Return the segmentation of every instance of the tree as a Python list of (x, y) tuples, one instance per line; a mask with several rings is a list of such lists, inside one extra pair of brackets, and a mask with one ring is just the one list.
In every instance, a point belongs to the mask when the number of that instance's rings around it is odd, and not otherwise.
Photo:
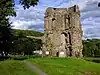
[(24, 9), (31, 7), (29, 6), (34, 6), (38, 4), (36, 3), (40, 0), (20, 0), (20, 4), (23, 5)]
[(86, 39), (88, 40), (84, 40), (83, 43), (83, 49), (84, 47), (83, 51), (83, 55), (86, 57), (100, 57), (100, 39)]
[(18, 39), (16, 39), (13, 41), (13, 45), (10, 51), (11, 54), (19, 54), (23, 55), (21, 54), (28, 55), (32, 55), (34, 50), (40, 50), (42, 45), (42, 44), (41, 40), (37, 39), (35, 39), (24, 37), (19, 37), (17, 36)]
[[(12, 44), (11, 45), (12, 42), (11, 37), (12, 39), (13, 34), (12, 36), (11, 29), (11, 23), (9, 23), (9, 16), (16, 16), (16, 12), (14, 10), (14, 4), (15, 6), (14, 0), (0, 0), (0, 47), (1, 45), (0, 50), (0, 54), (1, 52), (3, 56), (3, 51), (7, 57), (7, 53), (8, 54)], [(31, 6), (37, 5), (37, 1), (39, 0), (20, 0), (20, 4), (23, 5), (24, 9), (29, 8)]]
[(12, 23), (9, 23), (9, 17), (7, 16), (15, 16), (16, 15), (13, 7), (14, 7), (14, 4), (12, 0), (1, 0), (0, 3), (0, 42), (1, 48), (0, 46), (0, 51), (2, 54), (3, 56), (3, 52), (4, 52), (6, 56), (7, 56), (7, 55), (9, 51), (11, 46), (10, 47), (11, 44), (11, 40), (10, 42), (11, 38), (12, 35), (10, 30), (11, 28), (10, 24)]

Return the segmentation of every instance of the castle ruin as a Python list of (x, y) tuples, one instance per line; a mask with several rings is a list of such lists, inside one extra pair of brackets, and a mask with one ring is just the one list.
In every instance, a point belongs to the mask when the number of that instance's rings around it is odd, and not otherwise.
[(79, 8), (76, 4), (75, 6), (67, 8), (51, 8), (51, 7), (46, 9), (44, 20), (44, 31), (45, 35), (44, 33), (43, 49), (44, 55), (46, 55), (46, 52), (49, 52), (47, 53), (49, 56), (56, 57), (82, 57), (82, 52), (83, 48), (82, 41), (82, 32), (80, 20), (80, 13)]

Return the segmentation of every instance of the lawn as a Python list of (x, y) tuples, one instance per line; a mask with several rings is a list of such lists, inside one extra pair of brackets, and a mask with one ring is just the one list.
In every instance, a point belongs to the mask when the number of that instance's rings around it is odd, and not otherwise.
[(23, 61), (13, 60), (6, 60), (4, 61), (0, 61), (0, 75), (36, 75), (36, 73), (34, 73), (25, 65)]
[(49, 75), (100, 75), (100, 64), (99, 63), (95, 63), (83, 60), (84, 59), (81, 59), (77, 58), (79, 59), (75, 58), (36, 58), (32, 59), (28, 59), (29, 61), (37, 66), (43, 71)]

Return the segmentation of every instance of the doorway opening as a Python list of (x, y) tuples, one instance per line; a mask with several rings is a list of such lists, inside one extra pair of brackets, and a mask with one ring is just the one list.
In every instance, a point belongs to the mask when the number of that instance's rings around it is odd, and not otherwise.
[(57, 51), (56, 56), (59, 57), (59, 52), (58, 53)]

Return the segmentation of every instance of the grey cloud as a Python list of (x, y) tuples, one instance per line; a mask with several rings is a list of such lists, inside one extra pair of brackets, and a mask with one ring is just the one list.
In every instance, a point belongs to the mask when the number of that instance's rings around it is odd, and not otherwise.
[(41, 25), (32, 25), (28, 26), (27, 30), (28, 29), (34, 30), (42, 32), (44, 31), (44, 27), (43, 24), (39, 24)]
[(81, 11), (81, 19), (84, 19), (90, 17), (100, 17), (100, 7), (98, 7), (98, 3), (100, 2), (96, 1), (92, 2), (93, 1), (88, 1), (86, 5)]
[[(30, 9), (25, 10), (22, 8), (20, 7), (22, 6), (17, 6), (17, 8), (15, 9), (17, 13), (17, 17), (14, 17), (10, 18), (10, 21), (14, 23), (11, 25), (15, 27), (12, 28), (16, 28), (19, 29), (17, 28), (21, 29), (25, 29), (38, 30), (43, 32), (43, 22), (44, 10), (43, 9), (34, 7), (35, 8), (31, 7)], [(41, 30), (41, 28), (42, 28), (42, 29)]]
[(27, 10), (21, 9), (23, 10), (19, 10), (17, 14), (17, 17), (14, 19), (21, 20), (19, 19), (23, 20), (27, 20), (25, 21), (31, 20), (42, 19), (43, 21), (43, 16), (44, 16), (42, 11), (41, 10), (37, 10), (31, 9)]
[[(86, 5), (81, 11), (81, 21), (83, 29), (83, 33), (84, 32), (83, 38), (100, 38), (100, 7), (98, 7), (98, 1), (93, 0), (95, 1), (91, 0), (92, 1), (89, 0)], [(90, 20), (90, 18), (91, 18), (91, 19)]]
[(43, 24), (39, 24), (41, 25), (32, 25), (28, 26), (28, 29), (35, 28), (36, 29), (40, 28), (44, 28)]
[(81, 15), (81, 19), (83, 19), (91, 17), (100, 17), (100, 10), (95, 10), (97, 11), (91, 10), (93, 11), (86, 12), (86, 13)]
[(100, 38), (100, 25), (99, 27), (97, 26), (92, 26), (94, 27), (90, 27), (86, 29), (85, 28), (84, 35), (83, 34), (84, 38)]
[(93, 1), (88, 1), (86, 5), (81, 11), (82, 12), (86, 12), (91, 11), (95, 10), (93, 11), (100, 9), (98, 6), (98, 1), (92, 2)]

